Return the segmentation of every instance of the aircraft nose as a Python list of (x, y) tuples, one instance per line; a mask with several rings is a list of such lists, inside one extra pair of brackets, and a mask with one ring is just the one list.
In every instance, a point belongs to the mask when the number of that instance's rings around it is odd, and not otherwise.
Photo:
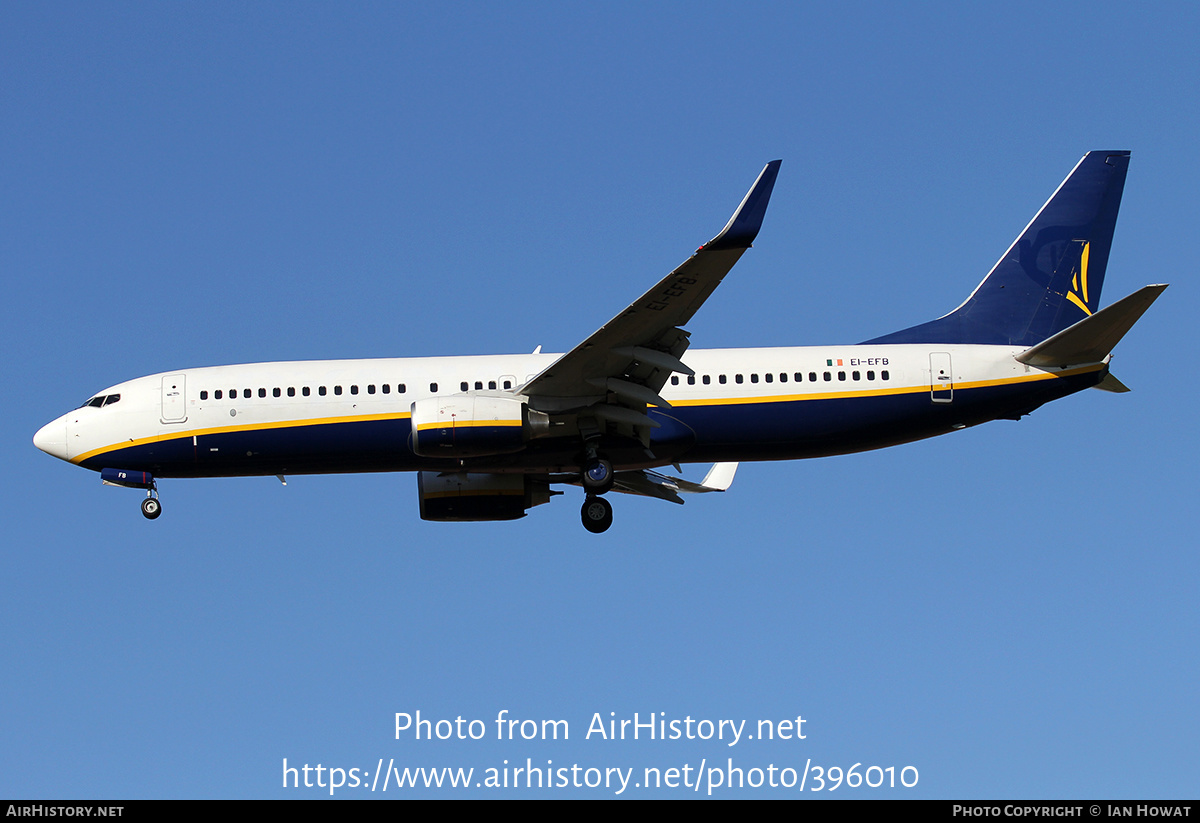
[(61, 418), (40, 428), (34, 435), (33, 442), (36, 447), (44, 452), (60, 459), (67, 460), (67, 451), (66, 424)]

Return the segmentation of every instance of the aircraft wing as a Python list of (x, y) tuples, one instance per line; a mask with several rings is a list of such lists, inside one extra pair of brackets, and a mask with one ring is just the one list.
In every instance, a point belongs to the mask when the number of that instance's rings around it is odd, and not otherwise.
[[(697, 493), (724, 492), (730, 487), (739, 463), (716, 463), (710, 470), (702, 482), (698, 483), (667, 475), (651, 470), (617, 471), (612, 491), (621, 493), (653, 497), (680, 504), (685, 503), (679, 493)], [(560, 481), (580, 485), (574, 479)]]
[(750, 245), (760, 229), (781, 161), (768, 162), (723, 230), (616, 317), (515, 391), (530, 397), (535, 407), (550, 412), (580, 411), (588, 406), (603, 421), (630, 425), (645, 432), (656, 425), (645, 413), (646, 404), (668, 406), (658, 394), (672, 372), (693, 373), (678, 360), (688, 346), (688, 333), (680, 327), (690, 319)]

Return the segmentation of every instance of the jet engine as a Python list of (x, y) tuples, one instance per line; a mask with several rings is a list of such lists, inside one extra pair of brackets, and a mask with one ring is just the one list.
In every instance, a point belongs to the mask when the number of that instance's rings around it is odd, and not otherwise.
[(517, 474), (441, 473), (429, 471), (418, 472), (418, 487), (421, 519), (432, 521), (480, 521), (513, 520), (523, 517), (528, 509), (547, 502), (554, 493), (550, 491), (548, 482)]
[(528, 408), (520, 399), (510, 396), (495, 396), (465, 394), (446, 397), (431, 397), (413, 402), (411, 409), (411, 419), (413, 450), (419, 456), (462, 458), (514, 453), (522, 450), (529, 439), (548, 433), (550, 426), (549, 415)]

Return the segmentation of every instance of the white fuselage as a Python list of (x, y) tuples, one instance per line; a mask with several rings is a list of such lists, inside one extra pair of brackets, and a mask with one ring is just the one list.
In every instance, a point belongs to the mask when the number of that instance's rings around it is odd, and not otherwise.
[[(211, 442), (214, 435), (293, 431), (296, 452), (309, 450), (303, 434), (323, 432), (336, 425), (409, 420), (412, 403), (423, 398), (467, 392), (512, 393), (561, 355), (548, 354), (277, 362), (186, 369), (139, 378), (112, 386), (95, 396), (120, 398), (101, 407), (85, 405), (46, 425), (35, 437), (39, 447), (65, 460), (97, 469), (105, 467), (105, 456), (152, 444), (189, 438)], [(1079, 373), (1032, 368), (1013, 359), (1021, 348), (977, 345), (899, 345), (895, 346), (837, 346), (703, 350), (689, 351), (683, 361), (696, 372), (694, 376), (674, 375), (660, 393), (672, 408), (659, 410), (706, 432), (719, 425), (725, 411), (787, 404), (795, 431), (781, 431), (777, 422), (757, 439), (755, 430), (725, 431), (718, 439), (728, 443), (809, 439), (820, 432), (806, 430), (806, 424), (829, 429), (828, 400), (847, 410), (885, 398), (908, 398), (907, 409), (945, 416), (947, 429), (989, 420), (976, 411), (957, 422), (952, 412), (981, 389), (1004, 388), (1012, 391)], [(227, 473), (217, 458), (224, 445), (208, 445), (214, 452), (202, 455), (216, 474)], [(730, 459), (764, 459), (760, 448), (747, 448), (745, 456), (725, 455)], [(262, 474), (277, 474), (280, 456), (262, 466)], [(330, 471), (355, 471), (356, 456), (346, 466), (325, 468)], [(704, 460), (704, 439), (699, 437), (694, 449)], [(420, 468), (410, 457), (396, 468)], [(158, 463), (162, 477), (176, 473)], [(864, 431), (868, 447), (873, 433)], [(202, 468), (186, 474), (204, 475)]]

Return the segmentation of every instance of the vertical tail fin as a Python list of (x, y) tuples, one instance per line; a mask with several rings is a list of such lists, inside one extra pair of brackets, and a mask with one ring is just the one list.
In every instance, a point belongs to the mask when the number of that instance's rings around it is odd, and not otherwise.
[(982, 282), (961, 306), (941, 318), (865, 342), (870, 343), (970, 343), (1031, 346), (1040, 342), (1097, 311), (1129, 159), (1129, 151), (1092, 151), (1085, 155)]

